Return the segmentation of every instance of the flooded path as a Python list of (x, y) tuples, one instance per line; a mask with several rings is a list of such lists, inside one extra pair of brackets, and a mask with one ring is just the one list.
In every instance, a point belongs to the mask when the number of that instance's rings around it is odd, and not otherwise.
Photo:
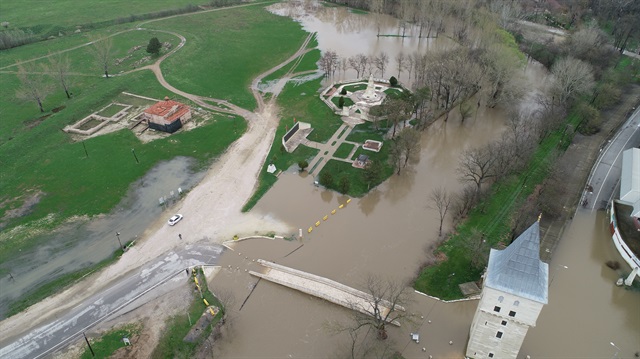
[(171, 190), (178, 198), (177, 188), (188, 190), (200, 181), (205, 172), (194, 175), (189, 169), (193, 161), (182, 156), (166, 162), (162, 162), (151, 170), (140, 180), (133, 184), (127, 195), (111, 214), (95, 218), (88, 222), (84, 221), (68, 224), (52, 233), (48, 233), (36, 239), (46, 244), (25, 252), (12, 260), (0, 264), (4, 268), (11, 272), (15, 280), (11, 280), (9, 276), (0, 279), (0, 318), (3, 318), (11, 301), (37, 286), (48, 283), (65, 274), (83, 269), (108, 258), (120, 247), (116, 233), (120, 231), (120, 241), (124, 244), (141, 236), (150, 225), (157, 221), (163, 210), (158, 201), (160, 197), (169, 197)]

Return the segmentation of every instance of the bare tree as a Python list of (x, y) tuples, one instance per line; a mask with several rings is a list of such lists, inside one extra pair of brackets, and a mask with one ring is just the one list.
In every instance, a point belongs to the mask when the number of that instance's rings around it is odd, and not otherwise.
[(482, 184), (495, 176), (494, 169), (495, 163), (495, 159), (489, 146), (482, 147), (464, 150), (461, 156), (457, 172), (459, 176), (459, 180), (463, 182), (473, 182), (476, 186), (476, 196), (480, 193)]
[(111, 63), (112, 57), (113, 42), (112, 37), (108, 37), (101, 39), (94, 39), (90, 42), (94, 45), (90, 47), (90, 51), (96, 59), (98, 64), (103, 71), (106, 78), (110, 77), (109, 76), (109, 68)]
[(384, 73), (389, 61), (389, 58), (386, 52), (382, 52), (376, 57), (375, 58), (375, 65), (377, 69), (381, 71), (381, 77), (384, 78)]
[(452, 208), (454, 220), (459, 220), (466, 217), (468, 213), (473, 207), (477, 201), (476, 190), (474, 185), (468, 185), (463, 188), (463, 190), (454, 197), (452, 204)]
[(442, 187), (439, 187), (432, 190), (429, 198), (431, 201), (429, 208), (437, 210), (439, 215), (439, 237), (443, 236), (442, 235), (443, 222), (452, 203), (452, 198), (446, 190)]
[(34, 64), (32, 63), (18, 63), (17, 66), (18, 69), (17, 76), (20, 82), (20, 86), (16, 92), (16, 97), (21, 100), (28, 101), (35, 101), (39, 108), (40, 112), (45, 112), (43, 106), (43, 102), (47, 96), (51, 94), (52, 88), (49, 83), (43, 80), (42, 75), (39, 74)]
[(408, 304), (409, 298), (405, 285), (397, 281), (385, 280), (376, 276), (370, 275), (366, 278), (364, 291), (372, 296), (363, 308), (361, 304), (355, 303), (351, 304), (354, 313), (355, 329), (362, 328), (373, 328), (377, 333), (377, 337), (380, 341), (388, 338), (386, 327), (388, 323), (408, 321), (412, 321), (412, 315), (404, 310), (404, 306)]
[(396, 56), (395, 60), (396, 60), (397, 67), (398, 79), (400, 79), (402, 69), (404, 69), (406, 58), (403, 52), (401, 50)]
[(329, 50), (324, 53), (320, 60), (319, 65), (320, 69), (325, 72), (325, 76), (330, 77), (328, 76), (333, 76), (338, 68), (339, 64), (339, 59), (337, 53), (334, 51)]
[(473, 228), (469, 236), (462, 236), (462, 246), (466, 249), (465, 253), (472, 266), (477, 269), (481, 269), (485, 267), (488, 261), (490, 247), (485, 238), (485, 235), (476, 228)]
[(403, 69), (407, 71), (408, 73), (408, 80), (411, 81), (411, 74), (414, 67), (414, 56), (410, 55), (408, 55), (404, 64), (404, 65)]
[(71, 95), (69, 90), (71, 83), (69, 74), (71, 66), (68, 56), (60, 54), (56, 55), (49, 55), (49, 70), (51, 71), (52, 75), (58, 82), (64, 91), (68, 99), (70, 99)]
[(396, 170), (397, 175), (400, 175), (401, 170), (406, 167), (409, 162), (415, 161), (420, 149), (420, 133), (414, 129), (409, 127), (403, 129), (393, 141), (392, 140), (390, 158)]
[(582, 61), (569, 56), (562, 58), (554, 63), (551, 71), (554, 76), (554, 80), (552, 86), (552, 92), (558, 102), (564, 105), (570, 100), (574, 99), (579, 96), (585, 94), (589, 94), (593, 89), (595, 84), (594, 80), (593, 71), (590, 65)]

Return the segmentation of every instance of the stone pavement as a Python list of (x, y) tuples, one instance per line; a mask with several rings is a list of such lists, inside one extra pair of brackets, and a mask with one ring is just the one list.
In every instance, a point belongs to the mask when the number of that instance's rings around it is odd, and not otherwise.
[[(333, 155), (340, 146), (344, 142), (360, 145), (356, 143), (344, 140), (354, 128), (344, 122), (326, 143), (321, 143), (308, 140), (305, 139), (302, 144), (309, 147), (318, 149), (319, 151), (317, 155), (311, 160), (309, 174), (318, 174), (330, 159), (335, 159), (347, 162), (350, 162), (348, 156), (347, 160), (333, 157)], [(356, 146), (349, 155), (352, 156), (358, 146)]]

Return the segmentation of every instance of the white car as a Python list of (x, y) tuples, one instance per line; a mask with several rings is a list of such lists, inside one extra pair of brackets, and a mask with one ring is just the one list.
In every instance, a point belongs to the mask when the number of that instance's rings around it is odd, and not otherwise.
[(177, 223), (181, 220), (182, 220), (183, 216), (180, 214), (175, 214), (175, 215), (171, 217), (168, 221), (168, 224), (171, 226), (175, 225)]

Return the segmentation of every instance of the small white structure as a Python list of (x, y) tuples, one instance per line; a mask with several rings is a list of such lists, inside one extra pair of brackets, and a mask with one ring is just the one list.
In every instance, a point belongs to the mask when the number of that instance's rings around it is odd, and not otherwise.
[(536, 321), (544, 305), (548, 303), (548, 265), (539, 259), (540, 238), (539, 233), (539, 221), (537, 221), (518, 237), (510, 246), (503, 250), (491, 249), (483, 291), (470, 330), (470, 338), (467, 346), (466, 357), (473, 358), (516, 358), (529, 328), (535, 327)]
[(623, 152), (622, 165), (622, 172), (620, 182), (620, 202), (633, 207), (633, 210), (631, 214), (632, 217), (640, 217), (640, 148), (631, 148)]

